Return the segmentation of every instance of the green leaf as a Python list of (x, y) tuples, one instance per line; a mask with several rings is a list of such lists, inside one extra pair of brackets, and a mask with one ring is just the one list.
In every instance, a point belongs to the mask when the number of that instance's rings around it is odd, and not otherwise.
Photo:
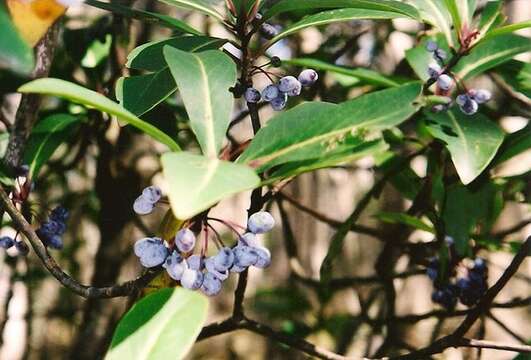
[(29, 174), (32, 179), (37, 176), (42, 165), (50, 158), (61, 143), (70, 137), (75, 124), (79, 121), (78, 117), (67, 114), (53, 114), (39, 121), (33, 129), (29, 138), (24, 155), (24, 164), (28, 164), (30, 169)]
[(34, 93), (45, 94), (65, 98), (73, 102), (96, 108), (101, 111), (113, 115), (139, 129), (152, 137), (158, 141), (168, 146), (172, 151), (180, 151), (179, 145), (167, 135), (152, 125), (140, 119), (130, 112), (118, 104), (98, 93), (73, 83), (59, 79), (51, 78), (44, 78), (32, 81), (19, 88), (18, 91), (24, 93)]
[(196, 136), (204, 154), (210, 157), (216, 157), (222, 145), (231, 117), (234, 101), (233, 96), (229, 90), (236, 83), (236, 66), (229, 56), (218, 50), (211, 50), (200, 53), (189, 53), (167, 46), (164, 49), (164, 55), (176, 83), (190, 119), (190, 125)]
[(531, 27), (531, 20), (527, 21), (511, 24), (493, 29), (488, 33), (487, 34), (484, 39), (489, 39), (500, 35), (512, 33), (519, 30), (529, 28)]
[(422, 19), (440, 30), (444, 35), (449, 46), (454, 48), (454, 37), (451, 28), (452, 25), (451, 16), (444, 5), (444, 1), (436, 0), (412, 0), (411, 3), (416, 6), (420, 13)]
[(324, 25), (332, 23), (360, 19), (391, 19), (404, 17), (408, 17), (401, 12), (386, 11), (358, 8), (345, 8), (326, 11), (304, 17), (303, 19), (287, 27), (267, 43), (266, 47), (267, 47), (280, 40), (303, 29), (308, 27)]
[(297, 58), (289, 60), (283, 60), (282, 63), (292, 65), (304, 67), (310, 67), (314, 69), (332, 72), (352, 77), (361, 80), (365, 83), (382, 87), (390, 87), (399, 86), (403, 81), (393, 79), (393, 78), (383, 75), (373, 70), (362, 68), (350, 68), (331, 64), (317, 59), (307, 58)]
[(328, 0), (324, 1), (320, 0), (306, 0), (302, 1), (286, 0), (279, 1), (264, 14), (264, 19), (268, 19), (274, 16), (287, 12), (302, 10), (311, 10), (333, 8), (352, 8), (396, 12), (411, 18), (416, 19), (419, 17), (418, 11), (412, 6), (399, 1), (379, 0)]
[(432, 233), (435, 233), (435, 230), (432, 225), (426, 223), (422, 220), (416, 217), (408, 215), (404, 213), (390, 212), (380, 212), (374, 215), (374, 217), (381, 221), (386, 223), (397, 224), (403, 224), (413, 228)]
[(205, 36), (180, 36), (167, 39), (156, 41), (146, 43), (137, 47), (130, 52), (127, 58), (126, 66), (134, 69), (152, 71), (159, 71), (168, 67), (164, 57), (163, 50), (164, 46), (168, 45), (187, 52), (199, 52), (209, 50), (218, 49), (228, 41), (223, 39)]
[(108, 352), (105, 358), (107, 360), (121, 360), (125, 359), (136, 360), (183, 359), (190, 350), (201, 330), (207, 316), (208, 300), (197, 292), (190, 291), (183, 288), (164, 288), (143, 298), (128, 311), (119, 323), (116, 329)]
[(24, 74), (28, 74), (33, 70), (34, 64), (34, 56), (31, 47), (24, 41), (11, 21), (9, 14), (5, 6), (3, 0), (0, 4), (0, 30), (2, 34), (0, 37), (0, 68), (6, 68), (14, 72)]
[(406, 59), (409, 64), (412, 68), (418, 77), (424, 81), (427, 81), (429, 78), (428, 72), (427, 72), (429, 65), (435, 62), (433, 58), (431, 53), (426, 50), (426, 45), (427, 41), (431, 40), (437, 42), (440, 48), (444, 50), (448, 53), (450, 51), (443, 36), (439, 34), (439, 36), (431, 38), (425, 37), (422, 40), (419, 45), (406, 51)]
[[(513, 133), (507, 135), (499, 149), (498, 153), (492, 162), (492, 165), (497, 165), (502, 163), (518, 155), (531, 149), (531, 124), (528, 124), (527, 126)], [(527, 164), (529, 165), (529, 170), (531, 170), (531, 164)]]
[(303, 173), (331, 167), (352, 162), (366, 156), (380, 153), (388, 149), (389, 146), (382, 140), (364, 141), (359, 138), (352, 138), (347, 140), (328, 153), (315, 158), (302, 161), (296, 161), (285, 164), (274, 170), (262, 184), (268, 184), (294, 177)]
[(501, 12), (502, 6), (502, 1), (497, 0), (495, 1), (490, 1), (486, 3), (484, 8), (482, 12), (481, 11), (481, 16), (478, 28), (481, 36), (485, 36), (489, 31), (496, 23), (496, 20), (499, 16)]
[(513, 87), (515, 91), (520, 92), (526, 96), (531, 98), (531, 64), (515, 60), (510, 60), (495, 69), (495, 72), (502, 77), (504, 81), (512, 87)]
[(476, 45), (467, 56), (464, 56), (455, 67), (454, 71), (459, 78), (464, 79), (472, 77), (503, 63), (511, 59), (517, 55), (531, 50), (531, 41), (529, 38), (512, 34), (503, 34), (485, 39)]
[(431, 135), (438, 139), (443, 141), (449, 151), (458, 174), (463, 184), (469, 184), (480, 175), (489, 164), (494, 157), (504, 138), (504, 133), (496, 124), (480, 113), (470, 116), (463, 114), (455, 107), (451, 110), (446, 112), (440, 113), (424, 112), (428, 118), (427, 123), (427, 128)]
[(178, 30), (184, 33), (188, 33), (196, 35), (201, 35), (201, 32), (193, 28), (186, 23), (173, 17), (165, 15), (147, 11), (136, 9), (118, 4), (114, 2), (111, 3), (107, 3), (95, 0), (86, 0), (85, 3), (92, 6), (128, 17), (138, 19), (147, 22), (152, 22), (167, 27)]
[(460, 31), (461, 27), (462, 29), (461, 15), (458, 8), (457, 1), (458, 0), (444, 0), (444, 3), (452, 19), (452, 22), (456, 31)]
[(228, 196), (257, 187), (260, 183), (260, 179), (253, 170), (246, 166), (213, 158), (181, 152), (182, 153), (166, 153), (161, 158), (165, 178), (168, 183), (170, 203), (176, 218), (186, 220), (209, 208)]
[(314, 158), (318, 156), (325, 156), (350, 137), (363, 136), (398, 125), (418, 110), (419, 104), (414, 104), (421, 91), (421, 83), (411, 83), (405, 85), (364, 95), (339, 105), (317, 102), (304, 103), (277, 116), (269, 121), (267, 125), (261, 129), (238, 161), (258, 168), (259, 171), (265, 171), (273, 166), (292, 161), (300, 161)]
[(220, 21), (223, 21), (223, 16), (212, 7), (207, 1), (201, 0), (160, 0), (160, 1), (172, 6), (198, 11), (210, 16)]
[(488, 233), (500, 212), (500, 207), (497, 205), (499, 189), (496, 185), (490, 182), (486, 182), (477, 187), (468, 187), (458, 184), (453, 185), (447, 188), (445, 205), (442, 213), (446, 234), (454, 239), (458, 253), (463, 256), (467, 254), (468, 250), (468, 244), (471, 232), (480, 224), (482, 233)]
[(177, 90), (177, 86), (164, 58), (163, 47), (169, 45), (180, 49), (184, 51), (197, 52), (221, 47), (227, 40), (203, 36), (181, 36), (178, 37), (146, 43), (134, 49), (128, 56), (128, 61), (126, 65), (131, 68), (142, 70), (155, 71), (154, 73), (138, 76), (133, 76), (125, 78), (120, 78), (116, 85), (116, 91), (118, 100), (124, 107), (138, 116), (141, 116), (162, 102)]

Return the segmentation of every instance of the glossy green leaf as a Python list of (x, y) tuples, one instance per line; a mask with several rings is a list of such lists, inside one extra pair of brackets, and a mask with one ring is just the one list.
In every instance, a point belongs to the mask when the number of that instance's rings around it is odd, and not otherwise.
[(412, 83), (402, 86), (380, 91), (365, 95), (338, 105), (327, 103), (315, 102), (305, 103), (280, 114), (268, 122), (267, 126), (261, 129), (238, 161), (258, 168), (259, 171), (264, 171), (276, 165), (293, 161), (300, 161), (326, 155), (351, 137), (366, 136), (373, 132), (377, 132), (398, 125), (407, 119), (418, 110), (419, 106), (415, 102), (421, 91), (421, 83)]
[(427, 81), (429, 78), (428, 71), (427, 71), (430, 64), (435, 63), (431, 53), (426, 50), (426, 45), (427, 41), (431, 40), (437, 42), (440, 48), (444, 50), (448, 53), (450, 53), (450, 51), (443, 36), (439, 35), (438, 37), (429, 38), (425, 37), (422, 40), (419, 45), (406, 51), (406, 59), (409, 64), (412, 68), (417, 76), (424, 81)]
[(491, 182), (486, 182), (476, 187), (466, 187), (459, 184), (455, 184), (447, 188), (445, 205), (442, 213), (442, 217), (444, 221), (446, 234), (454, 239), (458, 253), (463, 256), (467, 255), (469, 248), (468, 244), (471, 234), (479, 224), (483, 233), (488, 233), (493, 224), (499, 215), (500, 208), (497, 205), (499, 188)]
[(0, 37), (0, 68), (6, 68), (14, 72), (24, 74), (28, 74), (33, 70), (34, 64), (34, 58), (33, 51), (29, 45), (22, 39), (11, 20), (8, 12), (3, 2), (0, 2), (0, 30), (2, 35)]
[(418, 11), (412, 6), (399, 1), (379, 0), (307, 0), (301, 1), (295, 0), (281, 0), (274, 5), (264, 14), (264, 18), (268, 19), (274, 16), (287, 12), (302, 10), (306, 10), (347, 8), (352, 8), (396, 12), (411, 18), (417, 19), (419, 15)]
[(176, 6), (177, 7), (186, 9), (193, 10), (203, 13), (217, 19), (218, 20), (223, 21), (223, 16), (212, 7), (207, 1), (201, 0), (160, 0), (160, 1), (172, 6)]
[(457, 31), (462, 28), (461, 14), (458, 7), (457, 2), (457, 0), (444, 0), (444, 6), (445, 4), (447, 10), (451, 17), (452, 21), (452, 23)]
[(234, 97), (228, 89), (236, 84), (236, 65), (229, 56), (220, 51), (212, 50), (199, 53), (189, 53), (167, 46), (164, 49), (164, 55), (178, 88), (186, 108), (190, 121), (190, 125), (196, 136), (204, 154), (210, 157), (216, 157), (222, 145), (231, 117), (234, 101)]
[(420, 13), (421, 18), (425, 21), (431, 24), (440, 30), (444, 35), (449, 46), (454, 48), (454, 35), (452, 32), (452, 21), (451, 16), (444, 4), (444, 1), (438, 0), (412, 0), (411, 3), (416, 6)]
[(197, 292), (192, 291), (181, 288), (165, 288), (146, 296), (133, 306), (120, 321), (116, 329), (108, 352), (105, 358), (107, 360), (147, 360), (170, 359), (182, 359), (187, 355), (200, 332), (207, 317), (208, 302), (207, 298)]
[(177, 219), (188, 219), (211, 207), (221, 200), (234, 194), (257, 187), (260, 183), (260, 179), (252, 169), (246, 166), (213, 158), (183, 152), (179, 153), (166, 153), (161, 158), (165, 178), (168, 184), (169, 197), (171, 206)]
[(37, 176), (41, 167), (53, 154), (60, 144), (70, 137), (75, 124), (79, 123), (79, 117), (74, 116), (67, 114), (53, 114), (39, 121), (34, 128), (33, 128), (24, 153), (24, 164), (28, 164), (30, 169), (29, 173), (32, 178)]
[(500, 128), (493, 122), (480, 113), (470, 116), (465, 115), (455, 108), (450, 111), (440, 113), (424, 112), (429, 120), (427, 120), (427, 128), (431, 135), (438, 139), (443, 141), (449, 151), (458, 174), (463, 184), (468, 184), (478, 177), (489, 164), (494, 157), (504, 138), (504, 134)]
[[(513, 133), (507, 135), (504, 140), (497, 154), (492, 163), (492, 165), (497, 165), (502, 163), (514, 157), (527, 151), (531, 150), (531, 124), (528, 124), (527, 126)], [(527, 164), (529, 165), (529, 170), (531, 170), (531, 164)]]
[(195, 29), (186, 23), (173, 17), (165, 15), (133, 8), (121, 5), (114, 2), (108, 3), (95, 0), (86, 0), (85, 3), (92, 6), (128, 17), (138, 19), (147, 22), (152, 22), (167, 27), (178, 30), (184, 33), (188, 33), (197, 35), (201, 35), (201, 32)]
[(316, 59), (306, 58), (295, 58), (297, 59), (283, 60), (283, 64), (295, 65), (297, 66), (313, 68), (313, 69), (327, 71), (353, 77), (360, 80), (364, 83), (382, 87), (392, 87), (400, 85), (403, 81), (397, 80), (369, 69), (361, 68), (349, 68), (347, 67), (334, 65), (327, 62)]
[(300, 174), (321, 169), (337, 166), (341, 164), (346, 164), (367, 156), (377, 154), (387, 150), (390, 146), (382, 140), (365, 141), (360, 138), (351, 138), (346, 140), (331, 151), (325, 154), (317, 154), (318, 157), (302, 161), (294, 161), (280, 166), (269, 174), (267, 179), (262, 184), (270, 184), (300, 175)]
[(287, 27), (271, 40), (268, 44), (268, 46), (284, 38), (300, 31), (303, 29), (308, 27), (324, 25), (336, 22), (364, 19), (388, 19), (408, 17), (401, 12), (375, 10), (358, 8), (346, 8), (342, 9), (338, 9), (325, 11), (312, 15), (306, 16), (301, 20)]
[(503, 26), (493, 29), (488, 33), (487, 34), (484, 39), (489, 39), (500, 35), (512, 33), (516, 31), (528, 28), (531, 28), (531, 20), (527, 21), (511, 24)]
[(150, 71), (155, 71), (150, 74), (120, 78), (116, 85), (116, 91), (118, 100), (124, 107), (138, 116), (140, 116), (144, 114), (166, 99), (177, 90), (177, 86), (164, 58), (163, 46), (170, 45), (184, 51), (197, 52), (212, 49), (216, 49), (222, 46), (227, 40), (203, 36), (181, 36), (178, 37), (146, 43), (134, 49), (128, 56), (128, 61), (126, 65), (131, 68)]
[(459, 78), (464, 79), (472, 77), (511, 59), (517, 55), (531, 50), (531, 39), (521, 36), (513, 34), (505, 34), (488, 38), (482, 41), (471, 50), (470, 54), (463, 57), (455, 67), (454, 71)]
[(44, 94), (61, 97), (77, 103), (95, 108), (103, 112), (113, 115), (139, 129), (152, 137), (156, 140), (166, 145), (173, 151), (180, 151), (179, 145), (167, 135), (152, 125), (140, 119), (130, 112), (118, 104), (98, 93), (73, 83), (59, 79), (51, 78), (45, 78), (32, 81), (20, 87), (18, 91), (24, 93), (35, 93)]
[(406, 225), (413, 228), (432, 233), (435, 233), (433, 226), (416, 217), (408, 215), (404, 213), (390, 212), (380, 212), (374, 215), (374, 217), (383, 222), (393, 224), (401, 224)]
[(494, 70), (498, 75), (502, 77), (505, 82), (509, 85), (516, 91), (521, 93), (530, 98), (531, 98), (531, 63), (524, 62), (515, 60), (511, 60), (498, 67)]
[(502, 1), (497, 0), (495, 1), (490, 1), (486, 3), (481, 15), (479, 24), (478, 29), (482, 37), (496, 24), (496, 20), (499, 16), (501, 12), (502, 6)]

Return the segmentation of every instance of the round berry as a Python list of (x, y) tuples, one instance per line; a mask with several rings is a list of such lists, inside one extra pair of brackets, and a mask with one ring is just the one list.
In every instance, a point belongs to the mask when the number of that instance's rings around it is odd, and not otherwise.
[(436, 63), (433, 63), (428, 66), (428, 73), (429, 77), (434, 79), (438, 77), (442, 69), (441, 69), (440, 65)]
[(277, 98), (278, 97), (280, 92), (277, 86), (273, 84), (269, 85), (262, 91), (262, 97), (265, 101), (269, 102)]
[(258, 258), (257, 254), (252, 247), (246, 246), (237, 246), (233, 249), (234, 255), (234, 265), (238, 267), (248, 267), (255, 264), (257, 262)]
[(276, 67), (280, 67), (282, 64), (281, 59), (277, 56), (272, 56), (270, 62), (271, 62), (271, 66)]
[(19, 241), (14, 243), (15, 248), (16, 248), (20, 255), (25, 256), (29, 253), (29, 249), (28, 245), (24, 242), (23, 241)]
[(154, 205), (153, 203), (149, 202), (142, 196), (139, 196), (135, 201), (133, 205), (133, 208), (134, 212), (140, 215), (145, 215), (149, 214), (153, 211)]
[(202, 270), (203, 266), (203, 264), (202, 257), (199, 255), (191, 255), (193, 256), (189, 256), (186, 260), (188, 267), (193, 270), (198, 270), (196, 271)]
[(168, 274), (171, 278), (177, 281), (181, 280), (183, 274), (187, 267), (181, 256), (175, 251), (170, 255), (162, 267), (165, 267)]
[(429, 40), (426, 43), (426, 50), (430, 52), (434, 52), (438, 49), (438, 45), (435, 41)]
[(12, 238), (8, 236), (5, 236), (0, 238), (0, 248), (8, 249), (15, 245), (15, 240)]
[(194, 234), (190, 229), (186, 228), (178, 231), (175, 238), (175, 243), (178, 249), (182, 252), (186, 253), (191, 251), (194, 247), (196, 242), (196, 238)]
[(269, 212), (265, 211), (260, 211), (250, 216), (248, 223), (248, 228), (252, 233), (256, 234), (260, 234), (268, 232), (272, 230), (275, 225), (274, 219)]
[(271, 263), (271, 254), (269, 250), (267, 248), (263, 247), (255, 247), (254, 250), (257, 255), (257, 260), (254, 265), (255, 267), (262, 268), (267, 268)]
[(161, 198), (162, 196), (162, 192), (160, 188), (156, 186), (149, 186), (144, 189), (142, 193), (142, 197), (148, 202), (154, 204), (158, 202)]
[(255, 234), (251, 232), (244, 233), (246, 234), (241, 235), (238, 243), (244, 245), (253, 247), (260, 246), (260, 243), (257, 238)]
[(247, 88), (244, 95), (245, 96), (245, 100), (249, 103), (256, 103), (260, 101), (261, 99), (261, 95), (259, 91), (257, 89), (250, 87), (251, 88)]
[(201, 290), (205, 295), (210, 296), (215, 296), (221, 291), (222, 283), (214, 274), (207, 272), (204, 276), (203, 282), (201, 286)]
[(440, 61), (445, 60), (447, 56), (446, 52), (442, 49), (439, 48), (434, 51), (434, 57)]
[(204, 277), (202, 272), (195, 270), (193, 270), (188, 268), (183, 271), (181, 279), (181, 285), (185, 288), (193, 290), (199, 289), (201, 286), (203, 282)]
[(233, 265), (230, 270), (230, 272), (236, 273), (240, 273), (246, 270), (248, 267)]
[(479, 104), (485, 103), (489, 101), (491, 99), (492, 95), (490, 91), (485, 89), (478, 89), (473, 96), (473, 99)]
[(302, 88), (302, 86), (300, 82), (297, 82), (297, 86), (293, 89), (285, 93), (289, 96), (292, 97), (299, 96), (301, 92)]
[(465, 114), (467, 115), (471, 115), (475, 114), (478, 110), (479, 106), (477, 102), (469, 98), (467, 98), (467, 102), (466, 100), (462, 105), (459, 106), (461, 111)]
[(288, 96), (286, 93), (280, 92), (278, 97), (272, 100), (271, 101), (270, 103), (272, 108), (276, 111), (280, 111), (284, 109), (286, 107), (287, 103)]
[(260, 28), (260, 34), (265, 38), (269, 40), (270, 39), (274, 38), (279, 33), (279, 29), (275, 26), (264, 22)]
[(297, 88), (300, 84), (300, 82), (293, 76), (285, 76), (280, 79), (278, 85), (278, 89), (282, 92), (288, 93), (289, 92)]
[(63, 240), (61, 236), (57, 235), (53, 235), (53, 236), (49, 238), (46, 244), (46, 246), (47, 246), (54, 249), (62, 249), (63, 247)]
[(470, 99), (468, 95), (466, 94), (461, 94), (456, 97), (456, 103), (460, 106), (462, 106)]
[(437, 80), (437, 84), (439, 88), (445, 91), (449, 90), (452, 86), (453, 85), (453, 81), (451, 77), (446, 74), (443, 74), (439, 76)]
[(315, 70), (311, 69), (307, 69), (305, 70), (304, 70), (299, 74), (298, 79), (302, 86), (307, 87), (313, 85), (318, 79), (318, 74)]
[(231, 249), (227, 247), (223, 247), (219, 252), (214, 258), (214, 263), (216, 270), (220, 271), (221, 272), (228, 270), (233, 264), (234, 260), (234, 255)]
[(58, 206), (51, 211), (49, 218), (52, 220), (59, 222), (64, 222), (68, 219), (69, 215), (69, 213), (67, 209), (62, 206)]
[(144, 238), (136, 242), (134, 246), (134, 250), (135, 254), (139, 257), (141, 264), (145, 267), (149, 268), (158, 266), (164, 263), (169, 254), (168, 250), (161, 238)]

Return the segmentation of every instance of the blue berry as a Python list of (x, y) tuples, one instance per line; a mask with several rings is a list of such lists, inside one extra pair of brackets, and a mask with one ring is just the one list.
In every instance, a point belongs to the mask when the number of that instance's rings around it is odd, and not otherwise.
[(163, 264), (166, 260), (169, 255), (169, 252), (162, 239), (154, 237), (156, 238), (145, 238), (137, 241), (134, 246), (134, 251), (135, 255), (139, 257), (141, 264), (145, 267), (149, 268), (158, 266)]
[(474, 260), (474, 265), (473, 270), (483, 272), (487, 269), (485, 260), (483, 258), (479, 258), (479, 257)]
[(298, 79), (302, 86), (307, 87), (313, 85), (318, 79), (318, 74), (315, 70), (311, 69), (307, 69), (305, 70), (304, 70), (299, 74)]
[(439, 48), (434, 51), (434, 56), (437, 60), (442, 62), (442, 61), (446, 59), (447, 55), (445, 51), (442, 49)]
[(253, 248), (249, 246), (240, 245), (233, 248), (234, 256), (234, 266), (241, 268), (245, 268), (255, 264), (259, 258)]
[(186, 268), (186, 264), (183, 259), (177, 251), (173, 251), (171, 255), (167, 258), (163, 266), (166, 270), (169, 276), (173, 279), (177, 281), (181, 279), (183, 273)]
[(261, 96), (260, 92), (257, 89), (250, 87), (248, 88), (247, 88), (244, 95), (245, 99), (248, 103), (256, 103), (260, 101), (261, 100)]
[(454, 308), (457, 302), (457, 297), (459, 293), (459, 289), (456, 285), (449, 284), (444, 287), (440, 289), (435, 290), (432, 294), (432, 301), (439, 304), (448, 309)]
[(175, 243), (178, 249), (182, 252), (186, 253), (191, 251), (194, 247), (196, 242), (196, 238), (193, 232), (187, 228), (179, 230), (175, 238)]
[(250, 216), (247, 224), (249, 231), (255, 234), (260, 234), (268, 232), (272, 230), (275, 225), (274, 219), (269, 212), (264, 211), (260, 211)]
[(186, 261), (190, 269), (199, 271), (200, 270), (204, 267), (202, 259), (203, 258), (199, 255), (192, 255), (187, 258)]
[(181, 278), (181, 285), (185, 288), (193, 290), (199, 289), (201, 286), (203, 282), (204, 276), (202, 272), (195, 270), (193, 270), (188, 268), (184, 270), (184, 271)]
[(259, 243), (256, 237), (256, 234), (255, 234), (251, 232), (248, 232), (240, 236), (240, 239), (239, 244), (241, 244), (253, 247), (259, 246)]
[(467, 115), (471, 115), (475, 114), (478, 110), (479, 106), (478, 103), (469, 97), (467, 97), (466, 101), (461, 105), (459, 105), (460, 110), (465, 114)]
[(12, 238), (8, 236), (5, 236), (0, 238), (0, 248), (8, 249), (15, 245), (15, 240)]
[(134, 212), (140, 215), (145, 215), (149, 214), (153, 211), (154, 207), (154, 204), (148, 201), (142, 196), (140, 196), (134, 201), (133, 208)]
[(155, 204), (160, 200), (162, 196), (162, 192), (160, 188), (156, 186), (149, 186), (144, 189), (141, 196), (148, 202), (154, 204)]
[(439, 88), (445, 91), (449, 90), (452, 86), (453, 85), (453, 81), (451, 77), (446, 74), (443, 74), (439, 76), (437, 80), (437, 84)]
[(429, 40), (426, 43), (426, 50), (430, 52), (434, 52), (438, 49), (438, 45), (435, 41)]
[(491, 99), (492, 95), (490, 91), (485, 89), (480, 89), (478, 90), (471, 91), (470, 90), (472, 99), (476, 101), (479, 104), (485, 103), (489, 101)]
[(223, 271), (218, 271), (215, 264), (215, 257), (210, 257), (205, 260), (205, 267), (207, 271), (207, 272), (211, 273), (216, 276), (216, 277), (222, 281), (226, 280), (228, 277), (229, 273), (227, 270)]
[(50, 219), (59, 222), (64, 222), (68, 219), (69, 215), (69, 213), (67, 209), (61, 206), (58, 206), (52, 210), (49, 216)]
[(25, 242), (21, 241), (17, 241), (14, 245), (20, 255), (25, 256), (29, 253), (29, 248)]
[(428, 70), (427, 71), (430, 78), (434, 79), (438, 78), (439, 75), (442, 70), (439, 64), (433, 63), (428, 66)]
[(271, 39), (275, 37), (279, 32), (279, 28), (273, 25), (267, 23), (263, 23), (260, 28), (260, 33), (263, 37), (267, 39)]
[(279, 96), (280, 92), (277, 86), (273, 84), (269, 85), (262, 91), (262, 97), (264, 100), (265, 101), (269, 102), (275, 99)]
[(427, 272), (427, 276), (433, 281), (437, 278), (438, 274), (438, 272), (439, 262), (437, 258), (432, 258), (429, 263), (426, 270)]
[(210, 296), (215, 296), (221, 291), (222, 283), (214, 274), (207, 272), (204, 276), (204, 278), (201, 286), (201, 290), (205, 295)]
[(254, 265), (256, 267), (260, 268), (264, 268), (268, 267), (271, 263), (271, 254), (269, 250), (267, 248), (263, 247), (255, 247), (254, 250), (257, 256), (257, 260)]
[(287, 103), (288, 96), (286, 93), (280, 92), (278, 97), (272, 100), (271, 101), (270, 103), (273, 110), (277, 111), (281, 111), (282, 110), (286, 107)]
[(278, 85), (278, 89), (282, 92), (287, 93), (296, 89), (300, 86), (300, 82), (293, 76), (285, 76), (280, 79)]
[(299, 96), (301, 92), (302, 88), (302, 86), (300, 82), (297, 82), (297, 86), (293, 89), (285, 93), (289, 96), (292, 97)]
[(63, 240), (61, 236), (57, 235), (53, 235), (53, 236), (49, 238), (45, 245), (51, 248), (60, 250), (61, 249), (63, 248)]
[(227, 247), (223, 247), (219, 252), (214, 258), (214, 264), (217, 271), (223, 272), (227, 270), (233, 265), (234, 261), (234, 255), (231, 249)]

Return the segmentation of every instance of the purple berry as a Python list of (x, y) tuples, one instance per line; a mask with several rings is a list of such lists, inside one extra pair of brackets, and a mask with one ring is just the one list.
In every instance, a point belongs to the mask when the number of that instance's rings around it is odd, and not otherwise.
[(140, 196), (134, 201), (133, 208), (134, 212), (140, 215), (145, 215), (149, 214), (153, 211), (154, 205), (153, 203), (149, 202), (142, 196)]
[(57, 249), (59, 250), (63, 248), (63, 240), (61, 236), (57, 235), (53, 235), (53, 236), (49, 238), (47, 244), (46, 242), (46, 246), (51, 247), (49, 248)]
[(15, 240), (12, 238), (8, 236), (5, 236), (0, 238), (0, 248), (8, 249), (15, 245)]
[(435, 41), (429, 40), (426, 43), (426, 50), (430, 52), (434, 52), (438, 49), (438, 45)]
[(442, 49), (439, 48), (434, 51), (434, 56), (437, 60), (442, 62), (442, 61), (446, 59), (447, 55), (445, 51)]
[(318, 79), (318, 74), (315, 70), (311, 69), (307, 69), (305, 70), (304, 70), (299, 74), (298, 79), (302, 86), (307, 87), (313, 85)]
[(204, 276), (203, 282), (201, 286), (201, 290), (205, 295), (210, 296), (215, 296), (221, 291), (222, 283), (214, 274), (207, 272)]
[(189, 256), (186, 260), (187, 263), (189, 268), (193, 270), (198, 270), (196, 271), (202, 270), (202, 269), (204, 266), (202, 257), (199, 255), (191, 255), (193, 256)]
[(162, 192), (160, 188), (156, 186), (149, 186), (144, 189), (141, 196), (148, 202), (154, 204), (158, 202), (161, 198), (162, 196)]
[(247, 246), (238, 246), (233, 249), (234, 255), (234, 265), (241, 268), (244, 267), (248, 267), (255, 264), (258, 259), (256, 252), (251, 247)]
[(260, 245), (260, 244), (256, 236), (256, 234), (249, 232), (246, 233), (240, 236), (240, 239), (238, 243), (241, 244), (248, 246), (255, 247)]
[(442, 70), (439, 64), (433, 63), (428, 66), (428, 71), (427, 71), (430, 78), (434, 79), (438, 78), (439, 75)]
[(256, 103), (260, 101), (261, 99), (261, 95), (259, 91), (257, 89), (250, 87), (251, 88), (247, 88), (244, 95), (245, 96), (245, 100), (249, 103)]
[(471, 115), (475, 114), (478, 110), (479, 106), (477, 102), (468, 97), (466, 101), (461, 105), (459, 105), (460, 109), (463, 113), (467, 115)]
[(287, 93), (296, 89), (300, 86), (300, 82), (293, 76), (285, 76), (280, 79), (278, 85), (278, 89), (282, 92)]
[(50, 219), (59, 222), (64, 222), (68, 219), (69, 215), (69, 213), (67, 209), (62, 206), (58, 206), (52, 210), (49, 216)]
[(220, 281), (225, 281), (228, 277), (229, 273), (227, 270), (223, 271), (218, 271), (215, 265), (215, 257), (210, 257), (205, 260), (205, 267), (207, 271), (207, 272), (211, 273), (217, 277)]
[(25, 256), (29, 253), (29, 248), (27, 244), (25, 242), (21, 241), (17, 241), (14, 245), (20, 255)]
[(264, 211), (260, 211), (250, 216), (247, 224), (249, 231), (255, 234), (260, 234), (268, 232), (272, 230), (275, 225), (275, 221), (269, 212)]
[(196, 242), (196, 238), (194, 234), (190, 229), (186, 228), (178, 231), (175, 238), (175, 243), (178, 249), (182, 252), (186, 253), (191, 251), (194, 247)]
[(479, 104), (485, 103), (489, 101), (491, 99), (492, 95), (490, 91), (485, 89), (478, 89), (473, 96), (473, 100), (474, 100)]
[(167, 272), (169, 276), (173, 279), (177, 281), (181, 280), (182, 275), (187, 267), (183, 259), (177, 251), (173, 251), (173, 253), (168, 257), (163, 265)]
[(257, 260), (254, 265), (256, 267), (260, 268), (264, 268), (268, 267), (271, 263), (271, 254), (269, 250), (267, 248), (263, 247), (255, 247), (254, 250), (257, 255)]
[(462, 106), (470, 99), (468, 95), (466, 94), (461, 94), (456, 97), (456, 103), (460, 106)]
[(185, 288), (193, 290), (199, 289), (201, 286), (203, 282), (204, 276), (202, 272), (195, 270), (193, 270), (188, 268), (183, 271), (183, 273), (181, 279), (181, 285)]
[(279, 28), (273, 25), (267, 23), (263, 23), (260, 28), (260, 34), (266, 39), (271, 39), (275, 37), (279, 32)]
[(270, 102), (272, 109), (276, 111), (280, 111), (284, 109), (285, 108), (287, 104), (288, 96), (286, 93), (280, 92), (278, 97), (274, 99)]
[(279, 96), (280, 92), (277, 86), (273, 84), (269, 85), (262, 91), (262, 98), (265, 100), (263, 101), (269, 102), (275, 99)]
[(217, 271), (223, 272), (227, 270), (233, 265), (234, 261), (234, 255), (231, 249), (227, 247), (223, 247), (219, 252), (214, 258), (214, 264)]
[(439, 88), (445, 91), (449, 90), (452, 86), (453, 85), (453, 81), (451, 77), (446, 74), (443, 74), (439, 76), (437, 80), (437, 84)]
[(168, 250), (164, 243), (162, 239), (154, 237), (156, 238), (145, 238), (137, 241), (134, 246), (134, 250), (135, 254), (139, 257), (141, 264), (145, 267), (149, 268), (158, 266), (163, 264), (166, 260), (169, 254)]

